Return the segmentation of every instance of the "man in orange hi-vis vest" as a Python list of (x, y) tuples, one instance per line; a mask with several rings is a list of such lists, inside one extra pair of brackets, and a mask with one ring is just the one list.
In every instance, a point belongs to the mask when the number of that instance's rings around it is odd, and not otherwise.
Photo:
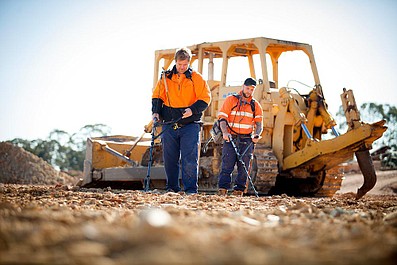
[(175, 58), (175, 64), (172, 69), (163, 73), (154, 90), (152, 96), (152, 117), (154, 121), (164, 121), (161, 138), (162, 140), (164, 164), (167, 180), (166, 187), (167, 191), (179, 192), (181, 190), (179, 182), (179, 173), (181, 173), (183, 187), (186, 194), (194, 194), (198, 192), (198, 168), (201, 124), (201, 119), (203, 111), (207, 108), (211, 100), (211, 93), (207, 84), (200, 74), (190, 67), (190, 61), (192, 57), (191, 51), (187, 48), (181, 48), (176, 51)]
[(219, 125), (223, 135), (224, 142), (222, 152), (222, 163), (220, 175), (219, 174), (218, 191), (218, 195), (226, 195), (231, 186), (232, 178), (232, 173), (237, 162), (238, 173), (234, 182), (233, 195), (242, 196), (246, 188), (247, 178), (247, 173), (238, 158), (235, 150), (233, 146), (230, 142), (231, 138), (236, 144), (245, 165), (249, 165), (253, 150), (253, 143), (257, 143), (263, 130), (263, 114), (261, 105), (254, 100), (252, 96), (256, 87), (256, 80), (252, 78), (247, 78), (242, 86), (242, 90), (237, 94), (229, 95), (226, 99), (221, 108), (218, 115)]

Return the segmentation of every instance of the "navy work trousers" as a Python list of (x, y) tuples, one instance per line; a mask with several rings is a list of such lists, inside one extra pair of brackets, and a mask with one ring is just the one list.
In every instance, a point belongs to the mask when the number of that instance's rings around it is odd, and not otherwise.
[[(234, 182), (234, 190), (244, 191), (246, 187), (247, 175), (241, 163), (238, 159), (237, 155), (231, 143), (224, 140), (222, 151), (222, 163), (218, 186), (223, 189), (230, 189), (231, 184), (232, 180), (232, 175), (234, 168), (237, 162), (237, 176)], [(242, 159), (246, 166), (247, 170), (249, 169), (250, 161), (252, 156), (253, 148), (252, 139), (247, 137), (245, 138), (234, 139), (239, 152), (241, 155), (247, 148), (250, 144), (250, 146), (244, 155)]]
[(191, 123), (174, 130), (171, 125), (163, 125), (164, 134), (163, 132), (162, 136), (163, 154), (165, 170), (167, 177), (166, 189), (178, 192), (181, 190), (179, 182), (179, 173), (181, 172), (184, 191), (188, 194), (198, 193), (198, 171), (199, 137), (201, 128), (199, 123)]

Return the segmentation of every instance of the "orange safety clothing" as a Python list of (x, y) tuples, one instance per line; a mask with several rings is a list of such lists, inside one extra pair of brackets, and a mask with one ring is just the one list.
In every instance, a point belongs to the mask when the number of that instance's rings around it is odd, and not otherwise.
[[(152, 113), (160, 113), (166, 121), (171, 119), (171, 115), (174, 120), (180, 116), (184, 109), (189, 108), (192, 110), (193, 116), (182, 120), (182, 124), (200, 120), (202, 113), (208, 106), (211, 100), (211, 92), (206, 82), (201, 75), (201, 74), (189, 68), (184, 74), (177, 74), (175, 67), (172, 70), (165, 73), (165, 79), (163, 74), (157, 83), (152, 95), (152, 99), (154, 99)], [(161, 106), (158, 106), (160, 101)]]
[(255, 104), (255, 114), (251, 106), (252, 97), (246, 98), (242, 95), (242, 91), (240, 91), (238, 95), (229, 95), (226, 99), (221, 108), (218, 114), (218, 119), (225, 119), (228, 123), (228, 132), (232, 134), (251, 134), (253, 131), (255, 123), (263, 121), (263, 113), (261, 105), (256, 101), (252, 102)]
[(172, 79), (166, 78), (168, 89), (168, 95), (164, 83), (164, 77), (163, 74), (161, 78), (158, 82), (153, 92), (152, 98), (159, 98), (163, 101), (166, 106), (176, 108), (186, 108), (190, 106), (198, 100), (202, 100), (209, 105), (211, 98), (211, 94), (207, 84), (200, 74), (196, 71), (192, 71), (191, 79), (186, 77), (185, 74), (177, 75), (179, 74), (173, 74), (171, 78)]

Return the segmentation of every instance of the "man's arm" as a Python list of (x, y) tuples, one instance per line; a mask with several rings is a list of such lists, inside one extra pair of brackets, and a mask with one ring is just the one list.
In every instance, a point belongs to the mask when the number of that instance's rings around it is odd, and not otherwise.
[(262, 133), (263, 129), (263, 127), (262, 122), (255, 122), (255, 131), (253, 135), (252, 136), (252, 140), (255, 144), (256, 143), (259, 141), (261, 133)]
[(161, 99), (157, 98), (153, 98), (152, 101), (152, 118), (155, 122), (155, 118), (157, 122), (158, 120), (159, 122), (160, 117), (159, 113), (161, 113), (161, 110), (163, 105), (163, 101)]
[(229, 139), (230, 133), (228, 132), (227, 125), (227, 121), (225, 119), (222, 119), (219, 121), (219, 125), (222, 132), (222, 136), (224, 140), (229, 141)]

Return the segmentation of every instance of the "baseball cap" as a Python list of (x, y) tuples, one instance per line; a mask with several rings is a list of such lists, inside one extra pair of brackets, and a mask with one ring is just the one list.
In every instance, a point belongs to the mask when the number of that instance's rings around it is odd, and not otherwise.
[(256, 80), (250, 77), (248, 78), (244, 81), (244, 85), (247, 86), (254, 86), (254, 88), (257, 84)]

